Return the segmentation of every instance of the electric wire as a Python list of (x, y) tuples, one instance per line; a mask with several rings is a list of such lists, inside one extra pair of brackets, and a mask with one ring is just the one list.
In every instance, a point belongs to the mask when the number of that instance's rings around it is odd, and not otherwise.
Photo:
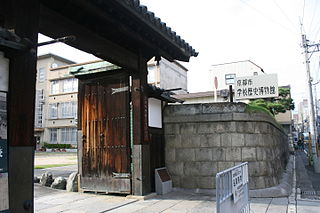
[(316, 0), (315, 2), (316, 2), (314, 6), (313, 13), (309, 28), (309, 32), (311, 32), (312, 27), (316, 12), (318, 6), (318, 2), (320, 1)]
[(256, 8), (252, 6), (248, 3), (243, 0), (240, 0), (241, 3), (245, 4), (245, 5), (253, 10), (258, 13), (269, 21), (274, 23), (275, 24), (280, 26), (284, 29), (290, 32), (295, 35), (297, 34), (293, 31), (293, 30), (278, 22), (273, 19), (265, 14), (265, 13), (262, 12)]
[[(285, 12), (275, 0), (273, 0), (273, 2), (283, 15), (285, 18), (286, 16), (286, 18), (292, 25), (295, 30), (297, 30), (295, 24), (293, 22)], [(299, 33), (299, 30), (298, 31)]]
[(302, 17), (302, 24), (304, 24), (304, 20), (305, 10), (305, 2), (307, 1), (303, 0), (303, 4)]

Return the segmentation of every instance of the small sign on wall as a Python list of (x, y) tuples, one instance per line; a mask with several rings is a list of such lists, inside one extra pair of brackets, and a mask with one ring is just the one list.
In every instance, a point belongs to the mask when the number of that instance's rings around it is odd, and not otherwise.
[(162, 195), (168, 193), (172, 191), (172, 181), (170, 176), (166, 168), (164, 167), (162, 168), (155, 169), (155, 177), (156, 193), (160, 195)]
[(7, 146), (7, 140), (1, 139), (0, 140), (0, 173), (7, 173), (8, 169), (8, 158), (7, 149), (8, 151)]

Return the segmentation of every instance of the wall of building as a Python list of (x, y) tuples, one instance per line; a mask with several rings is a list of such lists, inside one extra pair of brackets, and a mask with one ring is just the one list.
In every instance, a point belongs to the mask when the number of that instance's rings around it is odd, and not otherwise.
[[(218, 90), (229, 89), (229, 85), (226, 84), (226, 74), (235, 74), (237, 77), (252, 76), (256, 73), (258, 75), (264, 74), (261, 70), (261, 68), (255, 64), (248, 60), (244, 61), (243, 61), (227, 63), (222, 64), (212, 65), (210, 69), (211, 73), (210, 75), (213, 83), (214, 81), (214, 77), (217, 77), (218, 83)], [(214, 85), (212, 82), (212, 90), (215, 90)]]
[(242, 162), (249, 161), (250, 189), (256, 189), (270, 187), (278, 184), (282, 173), (286, 165), (288, 157), (288, 139), (282, 128), (269, 115), (262, 113), (258, 113), (252, 114), (244, 112), (246, 105), (242, 103), (218, 103), (210, 104), (171, 105), (166, 107), (164, 113), (165, 145), (165, 155), (166, 165), (172, 177), (174, 187), (191, 188), (211, 189), (215, 188), (215, 177), (218, 172), (236, 165)]
[(148, 77), (148, 83), (150, 84), (154, 84), (154, 85), (163, 89), (167, 89), (182, 88), (182, 90), (174, 92), (178, 94), (187, 92), (187, 69), (177, 62), (171, 62), (165, 59), (166, 58), (161, 58), (160, 62), (159, 60), (159, 65), (157, 65), (157, 62), (153, 59), (148, 62), (148, 68), (149, 72)]

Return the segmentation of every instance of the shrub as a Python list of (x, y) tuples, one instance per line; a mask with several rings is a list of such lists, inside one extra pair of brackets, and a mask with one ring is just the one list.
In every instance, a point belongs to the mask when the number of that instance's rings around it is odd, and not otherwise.
[(70, 144), (54, 144), (44, 143), (44, 147), (48, 149), (71, 149), (72, 147), (72, 145)]

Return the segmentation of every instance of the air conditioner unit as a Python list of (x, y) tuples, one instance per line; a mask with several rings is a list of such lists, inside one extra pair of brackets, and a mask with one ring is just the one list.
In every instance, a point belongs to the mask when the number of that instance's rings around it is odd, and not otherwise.
[(223, 97), (228, 97), (229, 95), (229, 90), (220, 90), (220, 96)]

